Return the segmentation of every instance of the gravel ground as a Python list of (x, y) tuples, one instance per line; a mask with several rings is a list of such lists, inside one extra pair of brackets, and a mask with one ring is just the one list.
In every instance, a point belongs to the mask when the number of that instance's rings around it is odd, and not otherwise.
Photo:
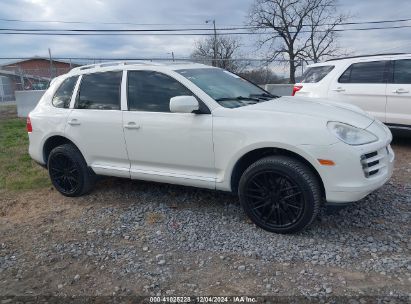
[(398, 157), (395, 174), (391, 182), (363, 200), (341, 210), (323, 210), (321, 218), (309, 229), (297, 235), (279, 235), (266, 232), (253, 225), (244, 215), (235, 196), (216, 192), (176, 186), (118, 179), (102, 179), (90, 195), (75, 199), (63, 197), (51, 188), (21, 193), (0, 193), (0, 295), (7, 296), (54, 295), (59, 296), (106, 295), (231, 295), (320, 296), (353, 296), (351, 303), (372, 303), (378, 297), (387, 301), (408, 302), (411, 296), (411, 186), (410, 182), (411, 144), (406, 140), (395, 142), (394, 147)]

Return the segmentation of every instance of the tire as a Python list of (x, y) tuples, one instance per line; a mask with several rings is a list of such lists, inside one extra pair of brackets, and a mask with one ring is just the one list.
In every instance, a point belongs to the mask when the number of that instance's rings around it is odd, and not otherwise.
[(245, 212), (252, 221), (258, 226), (268, 231), (278, 233), (295, 233), (300, 231), (309, 226), (318, 215), (322, 200), (322, 193), (319, 181), (316, 176), (309, 167), (295, 159), (284, 156), (271, 156), (259, 160), (248, 167), (240, 179), (238, 191), (240, 202)]
[(75, 197), (80, 196), (89, 192), (93, 186), (94, 178), (93, 174), (89, 169), (80, 151), (72, 144), (64, 144), (57, 147), (52, 150), (48, 158), (48, 170), (51, 181), (54, 187), (62, 194), (69, 197)]

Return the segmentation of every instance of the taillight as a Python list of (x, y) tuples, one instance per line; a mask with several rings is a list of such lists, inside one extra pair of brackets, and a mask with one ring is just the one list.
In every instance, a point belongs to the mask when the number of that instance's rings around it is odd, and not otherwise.
[(28, 115), (26, 122), (26, 128), (28, 133), (31, 133), (32, 131), (32, 126), (31, 121), (29, 116)]
[(296, 92), (300, 91), (301, 90), (303, 86), (295, 85), (294, 85), (292, 93), (292, 96), (294, 96)]

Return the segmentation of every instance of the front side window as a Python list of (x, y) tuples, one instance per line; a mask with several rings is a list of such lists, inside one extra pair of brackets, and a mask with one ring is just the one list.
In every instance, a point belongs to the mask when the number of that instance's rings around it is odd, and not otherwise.
[(310, 67), (304, 73), (300, 82), (305, 83), (316, 83), (323, 79), (324, 77), (330, 73), (330, 71), (334, 69), (334, 66), (328, 65), (324, 66), (320, 66)]
[(221, 105), (228, 108), (235, 108), (248, 105), (253, 104), (271, 99), (275, 97), (248, 81), (234, 74), (222, 69), (214, 68), (201, 68), (197, 69), (187, 69), (177, 70), (175, 71), (188, 79)]
[(387, 61), (375, 61), (373, 62), (367, 62), (355, 63), (350, 66), (340, 77), (338, 81), (341, 83), (383, 83), (386, 81), (384, 75), (385, 75), (386, 65)]
[(403, 60), (395, 60), (394, 62), (394, 66), (393, 83), (402, 84), (411, 84), (411, 59), (407, 59)]
[(76, 77), (72, 77), (65, 79), (55, 93), (53, 97), (52, 102), (53, 106), (59, 108), (69, 108), (74, 88), (77, 82), (78, 76), (74, 76)]
[(161, 112), (170, 112), (169, 102), (172, 97), (186, 95), (192, 96), (194, 94), (184, 86), (181, 83), (169, 76), (155, 71), (128, 71), (128, 77), (127, 82), (128, 92), (127, 96), (129, 110), (136, 111)]
[(120, 110), (120, 96), (122, 75), (122, 71), (116, 71), (114, 72), (108, 72), (89, 74), (83, 75), (81, 82), (78, 96), (76, 106), (77, 109), (88, 109), (111, 110)]

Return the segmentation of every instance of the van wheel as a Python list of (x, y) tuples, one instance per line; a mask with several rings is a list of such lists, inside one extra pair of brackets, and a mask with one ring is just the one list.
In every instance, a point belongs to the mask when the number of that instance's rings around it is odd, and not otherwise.
[(321, 203), (321, 188), (318, 179), (310, 169), (302, 163), (292, 158), (283, 156), (271, 156), (259, 160), (251, 165), (243, 174), (239, 183), (239, 198), (245, 212), (252, 221), (258, 226), (270, 232), (283, 233), (294, 233), (300, 231), (310, 225), (314, 220), (318, 214)]
[(80, 196), (90, 191), (92, 187), (94, 178), (87, 165), (80, 151), (72, 144), (64, 144), (53, 149), (48, 158), (48, 170), (51, 181), (55, 188), (63, 195), (71, 197)]

